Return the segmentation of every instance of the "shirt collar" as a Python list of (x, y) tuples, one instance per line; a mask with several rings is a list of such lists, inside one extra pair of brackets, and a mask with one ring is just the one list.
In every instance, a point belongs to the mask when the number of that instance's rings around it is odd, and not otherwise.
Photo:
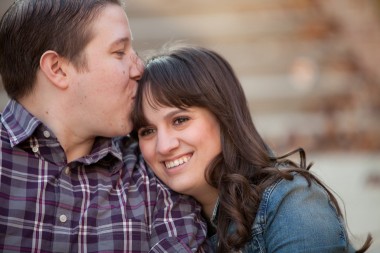
[[(29, 112), (19, 103), (15, 100), (11, 99), (6, 106), (1, 116), (1, 121), (9, 135), (10, 143), (12, 147), (16, 146), (32, 136), (38, 127), (43, 124), (39, 119), (35, 117)], [(122, 152), (118, 144), (122, 138), (116, 138), (114, 139), (102, 137), (97, 137), (93, 146), (93, 149), (90, 154), (77, 160), (79, 162), (86, 164), (100, 163), (106, 167), (113, 163), (113, 166), (108, 167), (111, 172), (116, 172), (120, 169), (122, 160)], [(116, 158), (120, 162), (113, 162), (111, 161)], [(46, 126), (42, 127), (46, 129)], [(125, 139), (130, 137), (124, 137)]]
[(219, 205), (220, 201), (219, 200), (219, 196), (214, 207), (214, 209), (211, 217), (210, 220), (211, 225), (215, 228), (217, 227), (217, 221), (218, 215)]
[[(79, 159), (78, 162), (81, 162), (85, 164), (91, 164), (95, 163), (109, 169), (112, 174), (118, 172), (122, 166), (122, 152), (117, 144), (118, 139), (114, 138), (114, 139), (102, 137), (97, 137), (94, 144), (90, 155), (84, 157)], [(115, 159), (117, 160), (115, 163)]]
[(7, 131), (9, 135), (10, 141), (11, 146), (13, 147), (17, 145), (25, 140), (31, 136), (35, 130), (42, 122), (28, 112), (22, 105), (15, 100), (11, 99), (6, 106), (3, 112), (1, 119), (2, 123)]

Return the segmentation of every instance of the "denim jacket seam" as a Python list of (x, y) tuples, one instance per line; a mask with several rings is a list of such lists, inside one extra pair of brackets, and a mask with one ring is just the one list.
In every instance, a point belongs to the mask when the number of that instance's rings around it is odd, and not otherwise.
[(331, 199), (329, 195), (321, 185), (316, 182), (313, 182), (316, 187), (320, 189), (319, 190), (323, 192), (323, 193), (326, 197), (328, 199), (329, 207), (333, 210), (335, 215), (338, 220), (340, 228), (341, 233), (343, 237), (342, 240), (344, 240), (348, 245), (349, 240), (345, 226), (343, 218), (340, 216), (339, 215), (337, 209), (333, 204)]
[(265, 224), (267, 224), (268, 211), (269, 201), (274, 191), (280, 182), (284, 180), (285, 179), (280, 179), (276, 181), (271, 185), (265, 189), (262, 195), (261, 203), (260, 203), (258, 211), (256, 215), (256, 218), (252, 226), (252, 235), (264, 234), (265, 230)]

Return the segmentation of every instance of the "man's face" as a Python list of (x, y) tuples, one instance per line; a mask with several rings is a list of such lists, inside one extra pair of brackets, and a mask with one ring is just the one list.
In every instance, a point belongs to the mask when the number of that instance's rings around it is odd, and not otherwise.
[(102, 11), (98, 17), (94, 19), (92, 29), (94, 37), (84, 49), (84, 55), (87, 65), (86, 69), (78, 71), (73, 66), (71, 69), (70, 90), (71, 88), (71, 101), (76, 105), (71, 107), (74, 114), (74, 120), (77, 128), (81, 129), (81, 134), (88, 137), (102, 136), (111, 137), (129, 134), (133, 127), (130, 119), (130, 115), (134, 104), (134, 98), (137, 87), (137, 81), (141, 76), (143, 69), (142, 63), (134, 51), (131, 44), (131, 33), (127, 17), (124, 11), (120, 6), (114, 5), (107, 5)]

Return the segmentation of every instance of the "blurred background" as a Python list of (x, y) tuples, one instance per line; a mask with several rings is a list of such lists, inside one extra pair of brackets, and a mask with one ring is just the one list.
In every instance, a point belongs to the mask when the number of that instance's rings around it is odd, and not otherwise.
[[(322, 178), (339, 196), (344, 207), (352, 241), (357, 245), (362, 243), (368, 232), (373, 234), (375, 241), (369, 253), (380, 253), (380, 92), (380, 0), (191, 0), (126, 0), (126, 6), (134, 39), (134, 48), (144, 57), (168, 42), (180, 41), (204, 46), (218, 51), (232, 64), (244, 87), (254, 121), (259, 131), (278, 155), (283, 154), (298, 147), (303, 147), (308, 154), (308, 160), (315, 163), (312, 170)], [(0, 84), (0, 110), (4, 108), (8, 99)], [(13, 0), (1, 0), (0, 9), (1, 15)]]

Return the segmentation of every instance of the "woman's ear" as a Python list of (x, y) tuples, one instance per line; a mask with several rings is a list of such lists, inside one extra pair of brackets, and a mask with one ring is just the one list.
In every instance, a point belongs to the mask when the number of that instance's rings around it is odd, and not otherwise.
[(68, 86), (67, 73), (67, 67), (68, 63), (66, 59), (60, 56), (57, 52), (50, 50), (48, 51), (47, 51), (41, 56), (40, 61), (40, 68), (45, 75), (51, 82), (53, 84), (58, 88), (62, 89), (66, 89)]

